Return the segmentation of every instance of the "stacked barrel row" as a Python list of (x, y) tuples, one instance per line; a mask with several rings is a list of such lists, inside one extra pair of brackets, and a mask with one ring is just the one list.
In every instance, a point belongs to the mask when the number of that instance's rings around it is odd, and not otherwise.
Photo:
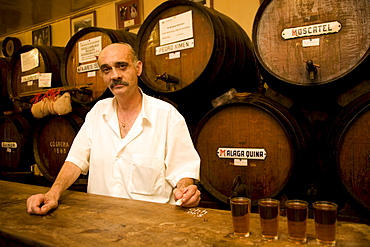
[[(318, 199), (333, 200), (343, 205), (348, 198), (343, 195), (343, 185), (352, 197), (369, 210), (370, 203), (368, 175), (369, 159), (369, 124), (368, 113), (370, 88), (368, 79), (369, 53), (369, 2), (348, 0), (338, 3), (334, 1), (313, 1), (309, 4), (284, 0), (269, 0), (262, 2), (255, 19), (253, 29), (253, 44), (237, 23), (216, 11), (187, 1), (168, 1), (157, 7), (147, 18), (140, 29), (134, 46), (144, 64), (142, 79), (145, 85), (163, 98), (175, 103), (190, 125), (196, 123), (193, 136), (195, 145), (201, 157), (201, 184), (216, 199), (226, 204), (231, 196), (239, 193), (251, 197), (254, 203), (260, 198), (277, 196), (283, 194), (291, 198), (301, 198), (311, 201)], [(174, 21), (189, 15), (191, 11), (193, 34), (180, 40), (165, 31), (176, 33), (174, 26), (184, 27), (187, 21)], [(229, 89), (247, 93), (217, 107), (211, 107), (211, 100), (226, 98)], [(240, 157), (242, 152), (253, 154), (254, 150), (262, 151), (262, 156)], [(268, 88), (266, 92), (259, 86), (259, 71)], [(233, 154), (225, 158), (220, 152)], [(173, 39), (168, 44), (166, 38)]]
[[(252, 42), (243, 29), (230, 18), (217, 11), (189, 1), (173, 0), (159, 5), (145, 20), (134, 40), (117, 37), (117, 31), (128, 36), (128, 32), (89, 28), (76, 33), (64, 49), (60, 70), (61, 86), (75, 88), (71, 91), (73, 102), (82, 105), (91, 105), (97, 100), (110, 95), (102, 81), (91, 71), (77, 73), (93, 62), (80, 63), (78, 45), (101, 36), (103, 47), (110, 43), (123, 41), (133, 44), (144, 66), (140, 84), (144, 92), (174, 104), (186, 119), (192, 132), (195, 145), (201, 157), (201, 186), (218, 201), (226, 204), (231, 196), (239, 193), (251, 197), (254, 203), (260, 198), (283, 195), (310, 200), (321, 198), (339, 202), (342, 190), (336, 187), (344, 185), (350, 195), (366, 208), (370, 205), (369, 188), (369, 99), (370, 88), (366, 71), (369, 61), (369, 2), (365, 0), (330, 1), (315, 0), (306, 5), (300, 1), (276, 0), (266, 0), (261, 4), (254, 21)], [(64, 141), (59, 137), (47, 141), (43, 148), (49, 149), (53, 140), (60, 146), (70, 145), (70, 141)], [(52, 166), (58, 165), (50, 178), (54, 178), (64, 156), (52, 161)], [(239, 92), (233, 99), (227, 101), (234, 90)], [(35, 157), (48, 152), (42, 150)], [(261, 77), (268, 91), (262, 86)], [(35, 141), (33, 146), (42, 146)], [(39, 120), (37, 126), (43, 126)], [(48, 173), (50, 167), (43, 172)], [(216, 101), (221, 104), (211, 104)]]
[(365, 208), (370, 209), (370, 182), (369, 177), (370, 145), (370, 98), (369, 69), (370, 38), (368, 34), (370, 30), (370, 2), (365, 0), (359, 1), (348, 0), (340, 1), (312, 1), (308, 2), (281, 0), (270, 0), (262, 3), (256, 15), (253, 28), (253, 42), (261, 73), (269, 88), (267, 95), (289, 109), (298, 108), (307, 118), (311, 128), (308, 155), (303, 163), (304, 171), (296, 180), (306, 180), (306, 187), (296, 187), (301, 195), (306, 194), (309, 200), (323, 199), (335, 201), (343, 207), (351, 196)]
[[(2, 66), (2, 85), (8, 86), (2, 88), (14, 104), (14, 108), (7, 112), (3, 111), (0, 120), (0, 137), (2, 145), (0, 162), (2, 175), (11, 176), (40, 173), (50, 182), (54, 181), (66, 157), (73, 140), (83, 122), (88, 111), (95, 102), (111, 94), (97, 73), (96, 61), (99, 50), (112, 43), (121, 42), (130, 43), (133, 47), (136, 36), (135, 34), (123, 31), (91, 27), (81, 30), (72, 37), (66, 47), (40, 46), (26, 45), (22, 46), (9, 58), (5, 58), (7, 67)], [(39, 93), (45, 94), (49, 89), (59, 89), (63, 92), (70, 92), (72, 101), (73, 111), (66, 115), (50, 115), (37, 120), (31, 114), (30, 109), (32, 105), (31, 100)], [(31, 77), (43, 73), (51, 73), (50, 85), (46, 86), (39, 84), (40, 79)], [(91, 56), (81, 61), (80, 52), (91, 48), (91, 46), (96, 47), (85, 56)], [(85, 178), (81, 176), (80, 181), (86, 183)], [(85, 49), (80, 48), (81, 43), (86, 45)], [(85, 66), (84, 72), (79, 71)], [(35, 61), (36, 65), (29, 65)], [(30, 69), (25, 69), (28, 65)], [(14, 114), (9, 114), (12, 110)]]

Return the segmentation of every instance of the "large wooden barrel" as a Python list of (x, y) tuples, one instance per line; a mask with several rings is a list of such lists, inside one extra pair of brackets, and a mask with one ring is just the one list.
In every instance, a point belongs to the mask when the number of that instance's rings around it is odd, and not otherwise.
[(304, 181), (307, 177), (305, 162), (309, 163), (308, 152), (310, 139), (308, 130), (309, 125), (305, 117), (291, 109), (287, 109), (268, 98), (256, 93), (245, 99), (231, 101), (210, 111), (201, 121), (197, 127), (194, 137), (195, 146), (201, 158), (201, 183), (206, 190), (218, 199), (226, 203), (233, 194), (234, 189), (239, 190), (235, 186), (236, 181), (246, 189), (244, 195), (248, 196), (254, 203), (260, 198), (276, 196), (287, 184), (289, 179), (289, 184), (295, 180), (291, 187), (290, 193), (296, 195), (300, 193), (305, 195)]
[(241, 91), (253, 92), (257, 90), (259, 79), (259, 75), (253, 50), (253, 46), (247, 34), (237, 23), (230, 18), (214, 10), (190, 1), (178, 0), (164, 2), (151, 12), (144, 22), (139, 31), (135, 44), (135, 48), (140, 58), (143, 62), (143, 71), (141, 78), (144, 84), (154, 91), (179, 105), (184, 104), (196, 111), (201, 105), (191, 104), (199, 99), (205, 99), (209, 101), (223, 94), (232, 88)]
[(12, 58), (1, 58), (0, 56), (0, 115), (2, 115), (7, 112), (13, 112), (14, 108), (14, 106), (10, 98), (7, 87), (8, 86), (7, 79), (10, 67), (10, 59)]
[[(60, 65), (64, 47), (46, 46), (41, 46), (25, 45), (15, 52), (10, 63), (10, 68), (11, 72), (8, 78), (8, 91), (11, 98), (18, 101), (23, 102), (21, 101), (29, 102), (29, 100), (39, 92), (51, 88), (63, 86), (62, 85), (60, 74)], [(45, 86), (39, 83), (41, 81), (37, 78), (33, 78), (31, 77), (38, 74), (36, 73), (51, 73), (51, 86)], [(24, 104), (24, 108), (29, 108), (31, 105)]]
[(136, 34), (121, 30), (116, 30), (93, 27), (89, 27), (81, 30), (72, 36), (65, 49), (63, 56), (61, 68), (61, 74), (63, 86), (82, 87), (79, 91), (72, 92), (72, 100), (78, 103), (86, 104), (90, 103), (94, 103), (98, 100), (112, 95), (110, 91), (97, 72), (98, 68), (97, 63), (97, 57), (100, 51), (106, 46), (112, 43), (124, 42), (134, 45)]
[(300, 97), (307, 94), (311, 99), (315, 98), (321, 93), (324, 98), (328, 93), (335, 94), (343, 92), (357, 83), (364, 79), (368, 79), (369, 56), (370, 50), (370, 0), (343, 0), (339, 2), (335, 0), (320, 1), (316, 0), (309, 1), (287, 0), (264, 0), (257, 13), (254, 21), (252, 38), (256, 55), (260, 65), (261, 73), (269, 85), (282, 93)]
[(325, 177), (325, 181), (334, 181), (326, 179), (338, 175), (340, 180), (351, 196), (370, 211), (370, 92), (354, 100), (340, 111), (331, 123), (327, 131), (326, 148), (325, 154), (327, 159), (327, 163), (330, 167)]
[(0, 134), (1, 150), (0, 161), (1, 171), (6, 172), (22, 172), (31, 171), (31, 167), (34, 163), (32, 144), (33, 130), (34, 125), (30, 114), (22, 113), (6, 116), (0, 116)]
[(71, 145), (76, 135), (83, 123), (89, 108), (77, 108), (73, 112), (63, 116), (57, 116), (55, 115), (46, 117), (38, 121), (34, 135), (34, 141), (33, 148), (35, 160), (41, 172), (48, 180), (54, 182), (66, 158)]

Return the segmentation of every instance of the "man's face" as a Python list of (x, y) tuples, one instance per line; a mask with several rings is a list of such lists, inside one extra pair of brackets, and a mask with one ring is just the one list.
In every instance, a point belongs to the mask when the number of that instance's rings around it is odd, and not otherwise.
[(98, 61), (102, 75), (103, 79), (107, 86), (112, 92), (115, 95), (127, 94), (137, 88), (138, 82), (138, 77), (141, 73), (142, 69), (142, 64), (139, 60), (137, 64), (133, 64), (133, 59), (130, 50), (126, 45), (120, 44), (112, 44), (107, 47), (103, 49), (99, 56)]

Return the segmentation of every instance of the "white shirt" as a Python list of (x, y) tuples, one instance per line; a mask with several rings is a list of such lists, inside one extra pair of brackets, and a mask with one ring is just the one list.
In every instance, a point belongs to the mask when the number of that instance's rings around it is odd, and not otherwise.
[(96, 194), (140, 200), (164, 203), (174, 203), (172, 190), (180, 179), (186, 177), (199, 179), (200, 159), (195, 149), (183, 116), (170, 104), (142, 93), (142, 109), (129, 132), (125, 137), (121, 138), (116, 110), (117, 103), (115, 98), (108, 98), (97, 102), (87, 115), (84, 123), (74, 140), (66, 160), (72, 162), (82, 169), (84, 174), (89, 173), (88, 188), (87, 192)]

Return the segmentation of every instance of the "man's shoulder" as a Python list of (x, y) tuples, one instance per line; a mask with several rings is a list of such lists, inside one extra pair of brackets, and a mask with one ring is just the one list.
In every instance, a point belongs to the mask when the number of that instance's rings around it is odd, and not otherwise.
[(111, 105), (114, 98), (110, 97), (111, 98), (105, 98), (100, 100), (95, 103), (94, 108), (105, 108), (107, 106)]
[(163, 108), (169, 110), (175, 108), (173, 105), (166, 101), (146, 94), (144, 94), (146, 98), (146, 100), (148, 104), (148, 106), (153, 107)]

